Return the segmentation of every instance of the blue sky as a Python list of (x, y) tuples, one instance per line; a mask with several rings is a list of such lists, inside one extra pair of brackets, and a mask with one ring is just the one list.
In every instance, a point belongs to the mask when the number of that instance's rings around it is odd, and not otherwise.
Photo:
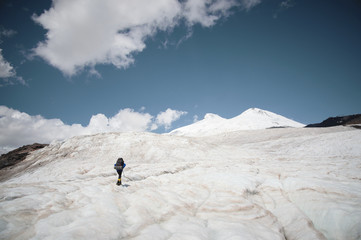
[[(47, 0), (28, 1), (24, 0), (6, 0), (0, 2), (0, 104), (1, 146), (12, 147), (32, 140), (47, 141), (52, 138), (43, 135), (63, 135), (58, 132), (84, 132), (87, 126), (97, 130), (87, 132), (118, 130), (141, 130), (162, 133), (203, 118), (206, 113), (215, 113), (225, 118), (235, 117), (252, 106), (274, 112), (305, 124), (319, 122), (330, 116), (361, 113), (361, 2), (354, 0), (263, 0), (185, 0), (153, 1), (137, 0), (131, 1), (61, 0), (54, 2)], [(30, 126), (33, 130), (27, 136), (22, 132)]]

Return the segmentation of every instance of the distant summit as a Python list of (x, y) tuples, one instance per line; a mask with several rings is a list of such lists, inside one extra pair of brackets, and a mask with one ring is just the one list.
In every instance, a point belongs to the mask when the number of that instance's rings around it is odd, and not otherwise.
[(204, 119), (193, 124), (179, 128), (174, 130), (169, 133), (170, 135), (191, 136), (206, 136), (235, 131), (242, 130), (252, 130), (272, 128), (299, 127), (304, 127), (304, 125), (302, 124), (269, 111), (264, 110), (256, 108), (250, 108), (241, 114), (235, 117), (230, 119), (226, 119), (219, 116), (215, 114), (207, 113), (204, 118)]
[(327, 119), (320, 123), (312, 124), (307, 125), (306, 127), (329, 127), (343, 125), (348, 125), (361, 124), (361, 114), (355, 114), (357, 115), (352, 115), (335, 117), (331, 117)]

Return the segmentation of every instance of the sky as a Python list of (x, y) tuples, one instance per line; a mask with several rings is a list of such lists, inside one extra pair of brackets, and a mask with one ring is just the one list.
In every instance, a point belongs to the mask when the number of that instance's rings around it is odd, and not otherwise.
[(149, 131), (157, 133), (164, 133), (202, 119), (206, 113), (214, 113), (226, 118), (235, 117), (249, 108), (256, 107), (276, 113), (304, 124), (320, 122), (329, 117), (361, 113), (361, 1), (354, 0), (147, 0), (1, 0), (0, 5), (0, 152), (26, 144), (62, 139), (76, 135), (115, 131)]

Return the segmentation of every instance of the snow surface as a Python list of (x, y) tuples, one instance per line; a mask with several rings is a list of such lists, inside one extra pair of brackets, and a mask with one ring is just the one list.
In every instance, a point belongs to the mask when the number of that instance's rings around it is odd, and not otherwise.
[(205, 115), (204, 119), (193, 124), (183, 127), (174, 130), (170, 132), (170, 135), (187, 136), (208, 136), (228, 132), (243, 130), (252, 130), (272, 128), (297, 127), (297, 128), (306, 126), (277, 114), (264, 110), (256, 108), (250, 108), (238, 116), (230, 119), (226, 119), (214, 114), (209, 113)]
[[(308, 239), (361, 239), (361, 131), (351, 127), (335, 127), (331, 128), (289, 128), (231, 132), (209, 137), (185, 137), (147, 133), (110, 133), (76, 137), (63, 142), (55, 143), (30, 155), (22, 164), (1, 173), (3, 177), (12, 172), (14, 177), (3, 180), (0, 186), (0, 239), (198, 239)], [(123, 186), (116, 186), (117, 175), (112, 166), (121, 155), (128, 166), (124, 169)]]

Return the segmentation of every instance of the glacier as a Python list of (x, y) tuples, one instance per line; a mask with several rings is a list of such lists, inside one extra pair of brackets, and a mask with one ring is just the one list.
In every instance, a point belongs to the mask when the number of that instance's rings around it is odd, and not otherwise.
[[(285, 128), (231, 131), (209, 136), (195, 137), (148, 133), (103, 133), (85, 136), (77, 136), (61, 142), (55, 142), (44, 148), (32, 153), (21, 163), (9, 169), (1, 170), (0, 201), (0, 239), (200, 239), (361, 239), (361, 131), (349, 125), (329, 128)], [(123, 186), (116, 186), (117, 175), (113, 167), (117, 157), (123, 157), (127, 165), (123, 177)]]

